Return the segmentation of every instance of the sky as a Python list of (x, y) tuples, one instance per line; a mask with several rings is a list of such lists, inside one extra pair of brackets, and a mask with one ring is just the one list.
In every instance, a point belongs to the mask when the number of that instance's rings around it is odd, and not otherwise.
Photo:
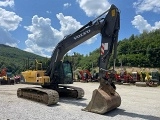
[[(118, 40), (122, 40), (126, 38), (129, 38), (132, 34), (137, 35), (141, 34), (144, 30), (149, 32), (156, 29), (160, 29), (160, 4), (159, 0), (0, 0), (0, 44), (3, 44), (18, 48), (25, 51), (31, 52), (38, 55), (46, 57), (50, 57), (55, 47), (65, 36), (73, 33), (86, 24), (90, 21), (94, 20), (98, 16), (110, 8), (111, 4), (114, 4), (120, 11), (120, 28)], [(99, 34), (94, 37), (79, 45), (67, 53), (71, 55), (75, 52), (85, 55), (100, 47), (101, 38)]]

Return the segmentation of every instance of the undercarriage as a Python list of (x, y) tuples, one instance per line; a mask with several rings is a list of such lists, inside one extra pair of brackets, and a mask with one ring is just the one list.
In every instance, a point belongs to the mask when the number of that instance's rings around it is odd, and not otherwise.
[(38, 102), (43, 103), (49, 106), (49, 105), (53, 105), (58, 103), (59, 99), (59, 97), (71, 97), (79, 99), (83, 97), (84, 95), (84, 90), (78, 87), (69, 86), (65, 85), (59, 85), (58, 89), (56, 90), (48, 89), (40, 87), (33, 87), (19, 88), (17, 91), (17, 95), (19, 98), (23, 98)]

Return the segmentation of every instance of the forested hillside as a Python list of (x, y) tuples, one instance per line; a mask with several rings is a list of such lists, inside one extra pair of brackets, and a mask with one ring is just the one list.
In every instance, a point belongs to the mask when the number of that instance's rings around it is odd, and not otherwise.
[[(123, 66), (138, 67), (160, 67), (160, 30), (156, 30), (148, 33), (146, 32), (141, 33), (143, 34), (137, 35), (132, 35), (127, 39), (120, 40), (118, 43), (116, 66), (120, 66), (121, 62)], [(14, 74), (19, 73), (24, 70), (26, 65), (25, 61), (29, 59), (33, 61), (28, 65), (34, 67), (34, 60), (37, 59), (38, 61), (43, 63), (43, 68), (44, 66), (46, 67), (48, 63), (48, 59), (31, 53), (23, 51), (17, 48), (10, 47), (5, 45), (0, 45), (0, 69), (7, 67), (9, 71), (13, 72)], [(92, 70), (92, 68), (94, 68), (98, 66), (98, 59), (100, 51), (100, 49), (99, 48), (95, 48), (95, 50), (91, 52), (87, 55), (82, 55), (78, 53), (73, 53), (75, 54), (71, 56), (67, 55), (63, 59), (68, 60), (72, 62), (73, 68), (74, 70), (78, 68)], [(112, 57), (109, 64), (109, 66), (113, 66), (113, 62)]]
[[(35, 61), (33, 60), (38, 59), (40, 61), (44, 61), (46, 58), (36, 55), (35, 54), (20, 50), (20, 49), (12, 47), (6, 45), (0, 44), (0, 70), (4, 68), (7, 68), (7, 71), (16, 74), (20, 73), (23, 70), (27, 68), (25, 67), (29, 67), (34, 64)], [(29, 66), (26, 64), (28, 64), (28, 60), (29, 60), (29, 64), (30, 64)]]
[(129, 39), (125, 39), (119, 42), (118, 49), (118, 60), (122, 60), (123, 65), (127, 66), (142, 67), (160, 67), (160, 28), (159, 30), (153, 31), (149, 33), (145, 32), (144, 31), (141, 35), (137, 36), (132, 35)]

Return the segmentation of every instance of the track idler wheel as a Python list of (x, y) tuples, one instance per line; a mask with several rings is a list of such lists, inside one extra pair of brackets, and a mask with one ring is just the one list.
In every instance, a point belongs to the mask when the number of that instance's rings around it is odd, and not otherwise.
[(87, 107), (84, 109), (83, 110), (90, 112), (98, 113), (99, 114), (103, 114), (116, 108), (120, 106), (121, 102), (121, 97), (119, 95), (111, 85), (107, 84), (105, 85), (104, 85), (93, 91), (92, 98)]

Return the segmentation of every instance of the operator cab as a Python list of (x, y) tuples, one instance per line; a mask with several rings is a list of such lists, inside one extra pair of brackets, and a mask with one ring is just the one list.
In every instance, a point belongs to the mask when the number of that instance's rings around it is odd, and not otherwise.
[(64, 61), (66, 62), (60, 62), (59, 66), (57, 68), (57, 75), (56, 75), (59, 79), (58, 84), (73, 84), (73, 76), (71, 63), (68, 61)]

